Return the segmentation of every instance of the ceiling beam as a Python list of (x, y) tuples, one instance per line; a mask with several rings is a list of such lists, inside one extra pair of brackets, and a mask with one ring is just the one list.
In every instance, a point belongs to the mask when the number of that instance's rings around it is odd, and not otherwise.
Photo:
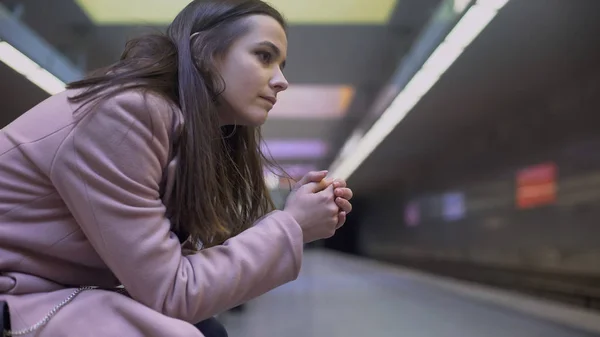
[(68, 82), (80, 79), (83, 75), (83, 71), (74, 66), (68, 59), (42, 38), (18, 19), (18, 16), (0, 3), (0, 41), (5, 41), (7, 42), (40, 66), (64, 82)]

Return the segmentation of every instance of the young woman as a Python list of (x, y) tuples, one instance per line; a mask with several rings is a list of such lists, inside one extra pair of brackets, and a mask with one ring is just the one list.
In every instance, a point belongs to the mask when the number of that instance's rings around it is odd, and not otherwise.
[(298, 182), (281, 212), (273, 209), (263, 180), (259, 130), (279, 94), (289, 86), (283, 75), (287, 46), (284, 20), (278, 12), (260, 0), (208, 0), (191, 2), (175, 19), (164, 35), (147, 35), (129, 43), (119, 62), (68, 86), (68, 90), (43, 102), (0, 131), (0, 301), (7, 303), (5, 334), (28, 336), (107, 336), (184, 337), (204, 335), (194, 325), (298, 277), (304, 243), (332, 236), (351, 210), (352, 192), (343, 181), (324, 180), (326, 172), (311, 172)]

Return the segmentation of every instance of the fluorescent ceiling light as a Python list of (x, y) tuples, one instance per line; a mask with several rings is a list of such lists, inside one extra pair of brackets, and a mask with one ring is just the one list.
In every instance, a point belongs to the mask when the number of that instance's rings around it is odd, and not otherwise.
[(282, 169), (293, 178), (295, 179), (299, 179), (311, 171), (317, 171), (317, 167), (313, 164), (292, 164), (288, 165), (282, 165)]
[(341, 157), (345, 157), (350, 154), (353, 149), (359, 144), (361, 140), (363, 135), (361, 134), (359, 130), (355, 130), (352, 135), (348, 138), (341, 149), (340, 154)]
[[(265, 182), (267, 184), (268, 188), (272, 190), (281, 187), (285, 188), (289, 186), (290, 181), (286, 178), (278, 167), (272, 168), (266, 168), (263, 170)], [(287, 165), (280, 165), (281, 169), (294, 180), (298, 180), (311, 171), (317, 171), (317, 168), (315, 164), (289, 164)]]
[(0, 41), (0, 60), (8, 66), (28, 79), (50, 95), (56, 94), (65, 90), (65, 83), (63, 82), (33, 61), (15, 48), (6, 41)]
[(268, 189), (272, 190), (277, 188), (280, 184), (280, 178), (274, 173), (268, 170), (264, 170), (264, 177), (265, 183)]
[(281, 92), (278, 96), (278, 101), (269, 114), (269, 119), (335, 119), (345, 116), (354, 96), (354, 88), (350, 86), (340, 85), (292, 85), (285, 91)]
[[(386, 24), (396, 5), (396, 0), (356, 0), (352, 1), (342, 0), (272, 0), (268, 2), (280, 11), (291, 24)], [(97, 24), (104, 25), (135, 25), (140, 24), (147, 25), (151, 24), (164, 25), (170, 23), (180, 10), (190, 3), (190, 0), (75, 0), (78, 5), (86, 12), (89, 18)]]
[(346, 151), (348, 155), (339, 157), (330, 171), (332, 176), (348, 179), (363, 162), (374, 150), (392, 131), (435, 84), (446, 71), (496, 15), (499, 11), (509, 0), (478, 0), (465, 14), (443, 41), (431, 55), (421, 68), (392, 102), (382, 115), (364, 135), (352, 151)]
[(262, 151), (276, 160), (287, 159), (317, 159), (322, 157), (327, 154), (328, 148), (327, 144), (325, 142), (318, 140), (273, 140), (269, 139), (264, 141), (261, 145)]
[[(280, 165), (281, 168), (285, 173), (290, 175), (294, 179), (299, 179), (307, 173), (311, 171), (317, 171), (317, 168), (315, 164), (305, 163), (300, 164), (288, 164)], [(283, 172), (276, 167), (272, 169), (276, 174), (283, 175)]]

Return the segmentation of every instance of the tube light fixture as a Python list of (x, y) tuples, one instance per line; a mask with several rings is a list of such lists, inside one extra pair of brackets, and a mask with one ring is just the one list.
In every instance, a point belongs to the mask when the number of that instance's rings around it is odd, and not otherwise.
[(479, 0), (471, 6), (443, 41), (434, 51), (420, 69), (400, 92), (381, 116), (357, 143), (353, 151), (343, 151), (349, 155), (342, 154), (330, 169), (331, 175), (337, 178), (348, 179), (363, 162), (406, 116), (463, 52), (506, 4), (510, 0)]
[(7, 42), (5, 41), (0, 41), (0, 60), (8, 66), (25, 77), (50, 95), (56, 94), (65, 90), (65, 83), (40, 66)]

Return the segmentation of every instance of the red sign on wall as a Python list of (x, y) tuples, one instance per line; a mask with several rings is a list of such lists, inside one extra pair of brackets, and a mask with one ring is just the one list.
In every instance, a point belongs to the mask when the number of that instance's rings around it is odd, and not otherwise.
[(556, 202), (557, 198), (557, 185), (558, 167), (553, 163), (546, 163), (526, 168), (517, 173), (517, 188), (516, 197), (517, 207), (523, 209), (552, 204)]

